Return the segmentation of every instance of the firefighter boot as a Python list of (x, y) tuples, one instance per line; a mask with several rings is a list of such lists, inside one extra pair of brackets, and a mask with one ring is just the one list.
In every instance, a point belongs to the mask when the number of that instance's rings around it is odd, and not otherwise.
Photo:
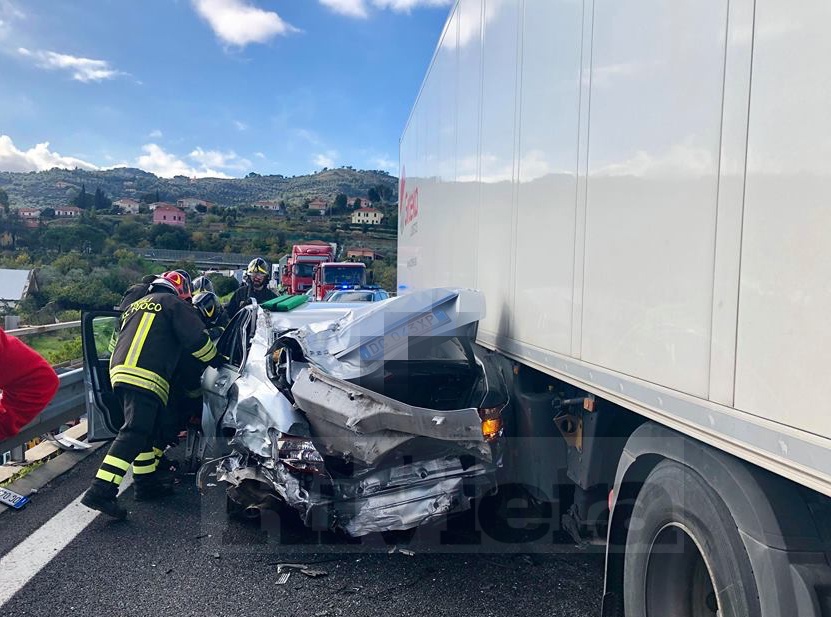
[(117, 491), (106, 490), (110, 487), (101, 487), (94, 484), (85, 494), (80, 503), (89, 508), (103, 513), (117, 520), (124, 520), (127, 516), (127, 511), (119, 505), (117, 498)]

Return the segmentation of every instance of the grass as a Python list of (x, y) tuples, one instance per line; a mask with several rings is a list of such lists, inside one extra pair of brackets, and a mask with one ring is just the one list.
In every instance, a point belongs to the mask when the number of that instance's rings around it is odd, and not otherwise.
[(0, 483), (0, 487), (8, 487), (33, 471), (44, 465), (48, 461), (45, 459), (28, 465), (20, 467), (20, 471), (10, 478)]
[[(48, 361), (54, 364), (82, 358), (82, 347), (80, 329), (71, 329), (28, 336), (23, 339), (25, 343), (34, 349)], [(114, 324), (114, 318), (98, 318), (93, 325), (95, 335), (96, 347), (101, 357), (108, 347)]]
[[(73, 329), (28, 336), (23, 339), (25, 343), (34, 349), (50, 363), (55, 364), (69, 360), (80, 358), (81, 354), (75, 352), (80, 350), (81, 339), (79, 331)], [(67, 355), (75, 357), (65, 357)]]

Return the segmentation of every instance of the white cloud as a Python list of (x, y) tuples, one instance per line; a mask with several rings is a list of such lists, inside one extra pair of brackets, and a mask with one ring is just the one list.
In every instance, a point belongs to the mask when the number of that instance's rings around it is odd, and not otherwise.
[(297, 129), (293, 129), (293, 132), (296, 136), (314, 146), (323, 146), (322, 141), (319, 135), (315, 132), (311, 130), (303, 128), (299, 128)]
[(255, 152), (254, 154), (257, 158), (264, 159), (266, 158), (266, 155), (264, 153), (257, 151), (259, 152)]
[(238, 120), (234, 120), (234, 126), (240, 131), (245, 131), (249, 128), (247, 124), (243, 122)]
[(368, 17), (368, 13), (364, 0), (320, 0), (320, 3), (337, 13), (351, 17), (362, 18)]
[(243, 171), (251, 167), (251, 162), (232, 151), (226, 152), (196, 148), (188, 156), (194, 164), (189, 163), (164, 149), (155, 143), (149, 143), (142, 146), (143, 154), (137, 157), (133, 163), (124, 161), (105, 166), (99, 166), (75, 157), (65, 156), (51, 150), (48, 142), (40, 143), (27, 150), (18, 149), (9, 136), (0, 134), (0, 171), (23, 172), (48, 170), (55, 167), (68, 169), (105, 170), (120, 167), (137, 167), (162, 177), (172, 176), (231, 178), (226, 171)]
[(25, 19), (25, 14), (10, 0), (0, 0), (0, 16), (4, 18), (4, 20), (19, 19)]
[(124, 74), (111, 66), (107, 61), (74, 56), (45, 50), (38, 50), (32, 51), (26, 48), (20, 47), (17, 51), (21, 56), (34, 60), (38, 67), (49, 70), (64, 70), (69, 72), (73, 79), (84, 83), (97, 82), (114, 78)]
[(0, 40), (4, 39), (8, 33), (12, 31), (12, 21), (21, 20), (25, 19), (25, 14), (21, 11), (13, 4), (8, 0), (0, 0)]
[(317, 166), (321, 168), (325, 167), (327, 168), (331, 168), (335, 166), (335, 161), (338, 156), (338, 152), (334, 150), (329, 150), (324, 153), (319, 153), (314, 156), (312, 162)]
[(151, 143), (143, 146), (144, 155), (139, 156), (136, 162), (139, 168), (162, 177), (171, 177), (179, 175), (191, 177), (203, 177), (230, 178), (227, 174), (212, 169), (206, 166), (192, 167), (174, 155), (167, 152), (157, 144)]
[(149, 133), (148, 137), (152, 139), (159, 139), (163, 137), (163, 132), (159, 129), (154, 129)]
[(285, 35), (299, 31), (281, 18), (276, 12), (263, 10), (254, 6), (245, 0), (192, 0), (193, 5), (198, 14), (209, 24), (218, 38), (228, 45), (243, 47), (252, 43), (264, 43), (279, 35)]
[(408, 13), (416, 8), (423, 7), (437, 7), (448, 6), (452, 4), (454, 0), (319, 0), (321, 4), (337, 13), (351, 17), (358, 18), (367, 18), (369, 15), (369, 5), (382, 10), (388, 9), (400, 13)]
[(398, 162), (389, 158), (390, 157), (382, 156), (371, 160), (372, 164), (378, 169), (393, 172), (397, 172), (399, 168)]
[(47, 170), (55, 167), (71, 169), (78, 168), (89, 170), (97, 170), (97, 166), (77, 158), (64, 156), (49, 149), (49, 142), (40, 143), (27, 150), (23, 151), (17, 148), (10, 137), (6, 135), (0, 135), (0, 171), (22, 172)]
[(223, 152), (216, 150), (205, 150), (200, 147), (196, 147), (188, 156), (206, 168), (214, 168), (240, 170), (248, 169), (251, 165), (251, 161), (240, 157), (233, 151)]
[(420, 7), (437, 7), (448, 6), (452, 4), (454, 0), (371, 0), (376, 7), (383, 9), (390, 9), (397, 12), (410, 12), (412, 9)]

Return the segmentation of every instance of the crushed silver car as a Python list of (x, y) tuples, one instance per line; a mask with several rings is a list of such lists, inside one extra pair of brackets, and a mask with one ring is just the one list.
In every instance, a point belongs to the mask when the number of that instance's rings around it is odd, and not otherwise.
[(364, 305), (308, 304), (287, 312), (271, 312), (252, 305), (236, 314), (217, 346), (230, 361), (220, 369), (207, 369), (203, 378), (206, 406), (203, 422), (204, 435), (215, 438), (213, 451), (226, 450), (199, 470), (200, 485), (211, 474), (226, 485), (230, 508), (242, 511), (291, 506), (309, 527), (339, 529), (353, 537), (375, 532), (409, 529), (469, 508), (471, 500), (493, 490), (502, 452), (502, 410), (509, 404), (505, 379), (488, 355), (474, 349), (476, 330), (485, 310), (482, 294), (472, 290), (432, 289)]

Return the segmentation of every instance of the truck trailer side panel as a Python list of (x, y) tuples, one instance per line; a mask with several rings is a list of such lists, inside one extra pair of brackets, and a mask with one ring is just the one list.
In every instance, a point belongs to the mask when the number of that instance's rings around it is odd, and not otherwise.
[(821, 59), (828, 58), (831, 11), (822, 0), (803, 2), (796, 13), (771, 0), (659, 2), (655, 0), (459, 0), (451, 15), (401, 141), (399, 291), (444, 285), (468, 285), (485, 291), (489, 314), (480, 326), (480, 343), (774, 472), (831, 495), (831, 421), (826, 411), (831, 383), (824, 375), (830, 363), (831, 247), (822, 234), (831, 230), (828, 104), (831, 84)]
[(831, 101), (831, 78), (824, 59), (831, 57), (828, 29), (831, 24), (831, 5), (821, 0), (809, 0), (790, 7), (771, 0), (757, 0), (747, 162), (747, 175), (742, 243), (735, 397), (735, 407), (827, 438), (831, 433), (831, 415), (828, 411), (831, 382), (827, 376), (831, 361), (831, 195), (831, 119), (827, 110)]

